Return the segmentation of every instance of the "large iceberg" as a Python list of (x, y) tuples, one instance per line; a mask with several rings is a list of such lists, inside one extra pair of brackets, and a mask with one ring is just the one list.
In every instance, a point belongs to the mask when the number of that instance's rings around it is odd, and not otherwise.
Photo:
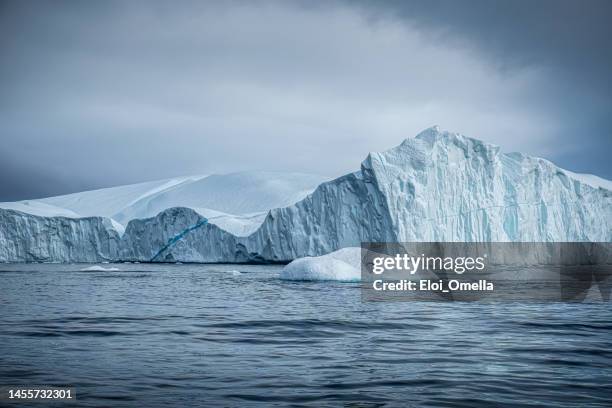
[[(575, 241), (612, 242), (612, 191), (600, 185), (592, 185), (546, 160), (517, 153), (503, 154), (499, 147), (454, 133), (444, 132), (434, 127), (390, 150), (380, 153), (372, 153), (362, 162), (361, 170), (322, 184), (310, 195), (293, 205), (271, 210), (262, 225), (249, 237), (236, 237), (234, 252), (237, 257), (224, 259), (232, 262), (264, 260), (286, 262), (301, 257), (322, 255), (344, 247), (359, 246), (362, 241), (381, 242), (436, 241), (459, 242), (517, 241), (526, 242)], [(210, 230), (201, 229), (193, 232), (191, 242), (206, 242), (217, 238), (208, 235)], [(189, 258), (211, 259), (211, 252), (194, 254), (192, 244), (189, 248)], [(172, 251), (172, 259), (181, 259), (183, 255), (178, 247)], [(223, 257), (233, 252), (227, 250)]]
[[(322, 255), (347, 247), (357, 247), (363, 242), (447, 241), (456, 242), (520, 241), (525, 242), (579, 241), (612, 242), (612, 193), (609, 181), (566, 171), (546, 160), (517, 153), (502, 154), (499, 147), (455, 133), (445, 132), (433, 127), (385, 152), (368, 154), (360, 170), (321, 184), (309, 194), (305, 188), (288, 189), (287, 201), (301, 199), (292, 204), (281, 205), (268, 211), (252, 211), (246, 199), (235, 203), (244, 213), (236, 218), (236, 209), (218, 203), (240, 198), (242, 189), (250, 195), (244, 185), (232, 193), (228, 190), (221, 195), (201, 199), (207, 210), (203, 210), (171, 200), (161, 202), (187, 208), (169, 208), (152, 217), (130, 220), (119, 243), (116, 260), (160, 262), (288, 262), (297, 258)], [(11, 229), (13, 235), (4, 235), (5, 241), (32, 240), (33, 231), (20, 231), (5, 224), (13, 218), (1, 217), (0, 230)], [(41, 258), (37, 252), (20, 252), (16, 258), (2, 250), (0, 260), (27, 261)], [(69, 261), (83, 261), (94, 256), (74, 252)], [(275, 187), (263, 183), (257, 191)], [(206, 191), (216, 191), (217, 183)], [(44, 202), (60, 207), (58, 202)]]

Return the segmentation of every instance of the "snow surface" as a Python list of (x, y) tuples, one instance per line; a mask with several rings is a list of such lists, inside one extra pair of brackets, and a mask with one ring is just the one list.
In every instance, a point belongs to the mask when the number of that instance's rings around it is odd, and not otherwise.
[(254, 232), (263, 222), (268, 212), (267, 211), (263, 212), (240, 215), (233, 215), (210, 209), (194, 207), (193, 210), (207, 218), (210, 223), (216, 225), (224, 230), (232, 233), (237, 236), (247, 236)]
[(290, 263), (281, 271), (280, 278), (284, 280), (309, 281), (333, 281), (356, 282), (361, 280), (361, 247), (347, 247), (322, 256), (298, 258)]
[(78, 218), (81, 216), (75, 212), (68, 209), (59, 207), (39, 201), (33, 200), (24, 200), (26, 201), (0, 203), (0, 208), (13, 210), (44, 217), (59, 217)]
[(69, 209), (82, 217), (93, 216), (100, 216), (112, 218), (123, 224), (121, 217), (122, 212), (143, 200), (151, 199), (157, 194), (161, 192), (166, 191), (183, 183), (189, 183), (200, 179), (206, 176), (192, 176), (188, 177), (175, 178), (121, 186), (100, 189), (41, 199), (38, 201), (61, 208)]
[(575, 173), (568, 170), (564, 170), (569, 176), (581, 182), (589, 185), (595, 188), (600, 188), (612, 191), (612, 181), (605, 179), (595, 175), (583, 173)]
[(196, 175), (101, 189), (35, 200), (0, 203), (0, 208), (12, 209), (30, 214), (49, 217), (58, 216), (73, 218), (100, 216), (110, 218), (113, 226), (121, 236), (130, 220), (153, 217), (165, 209), (176, 207), (192, 208), (218, 226), (238, 236), (247, 236), (259, 227), (270, 209), (287, 206), (301, 200), (315, 189), (319, 184), (327, 179), (321, 176), (301, 173), (243, 172), (223, 175)]

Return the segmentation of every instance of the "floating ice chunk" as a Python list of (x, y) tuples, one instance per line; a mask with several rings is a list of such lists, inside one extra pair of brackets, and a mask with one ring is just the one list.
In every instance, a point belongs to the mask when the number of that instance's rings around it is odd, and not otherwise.
[(360, 264), (361, 260), (361, 248), (357, 247), (349, 247), (321, 256), (300, 258), (293, 261), (284, 268), (279, 277), (284, 280), (313, 281), (339, 281), (358, 282), (361, 278)]
[(81, 271), (119, 271), (121, 270), (115, 267), (109, 267), (107, 268), (99, 265), (95, 265), (93, 266), (81, 269)]

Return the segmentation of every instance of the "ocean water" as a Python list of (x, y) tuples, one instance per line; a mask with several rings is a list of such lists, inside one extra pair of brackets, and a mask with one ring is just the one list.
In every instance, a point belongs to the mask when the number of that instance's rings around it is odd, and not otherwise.
[(609, 303), (554, 303), (362, 302), (359, 284), (331, 282), (291, 282), (278, 279), (280, 266), (116, 264), (119, 271), (80, 271), (89, 265), (0, 265), (0, 385), (51, 385), (76, 387), (77, 403), (57, 402), (54, 406), (136, 406), (141, 407), (182, 406), (405, 406), (612, 407), (612, 309)]

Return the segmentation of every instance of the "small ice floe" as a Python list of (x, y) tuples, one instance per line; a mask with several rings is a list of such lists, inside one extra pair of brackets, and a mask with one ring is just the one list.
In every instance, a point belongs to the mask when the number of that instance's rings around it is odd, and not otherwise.
[(119, 271), (121, 270), (115, 267), (105, 267), (98, 265), (93, 265), (93, 266), (81, 269), (81, 271), (89, 272), (98, 271)]
[(284, 267), (279, 277), (284, 280), (307, 281), (333, 281), (356, 282), (361, 281), (361, 272), (360, 268), (361, 256), (361, 248), (349, 247), (321, 256), (300, 258), (293, 261)]

